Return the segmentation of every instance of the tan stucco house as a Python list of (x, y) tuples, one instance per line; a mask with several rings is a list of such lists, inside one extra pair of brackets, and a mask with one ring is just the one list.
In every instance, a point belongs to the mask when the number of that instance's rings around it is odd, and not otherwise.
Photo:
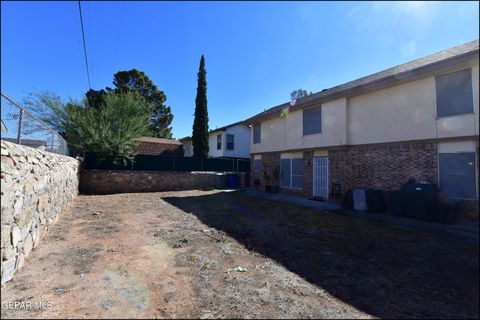
[[(296, 101), (292, 107), (289, 102), (273, 107), (244, 121), (251, 127), (252, 184), (262, 189), (267, 184), (277, 181), (282, 192), (329, 198), (333, 189), (343, 193), (349, 189), (376, 187), (387, 191), (399, 189), (409, 178), (438, 184), (445, 196), (458, 199), (474, 199), (478, 204), (479, 110), (479, 41), (476, 40), (319, 92)], [(275, 172), (280, 173), (275, 180)]]

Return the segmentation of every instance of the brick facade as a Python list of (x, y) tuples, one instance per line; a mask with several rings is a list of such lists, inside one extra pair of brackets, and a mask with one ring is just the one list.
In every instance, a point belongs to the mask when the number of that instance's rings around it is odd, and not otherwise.
[(141, 137), (136, 140), (137, 144), (135, 148), (135, 154), (150, 155), (183, 156), (183, 146), (181, 142), (176, 140), (169, 139), (165, 139), (150, 137)]
[[(397, 190), (410, 178), (414, 178), (418, 181), (425, 181), (437, 184), (437, 148), (435, 142), (402, 142), (402, 143), (356, 146), (351, 146), (340, 149), (329, 149), (329, 189), (335, 183), (340, 184), (342, 194), (350, 189), (375, 187), (386, 191)], [(265, 175), (271, 176), (275, 167), (280, 168), (280, 152), (262, 153), (262, 172), (252, 172), (252, 187), (258, 190), (264, 191), (266, 183)], [(300, 195), (307, 197), (313, 196), (313, 151), (303, 151), (304, 169), (303, 190), (299, 190), (281, 187), (281, 193)], [(256, 178), (260, 183), (255, 185)], [(252, 155), (252, 164), (254, 159)]]
[(303, 191), (303, 195), (307, 197), (309, 197), (313, 196), (313, 151), (308, 151), (303, 153), (304, 165), (304, 178), (303, 185), (304, 183)]
[[(266, 153), (262, 155), (262, 164), (261, 169), (258, 173), (252, 170), (251, 175), (251, 185), (254, 190), (265, 191), (265, 187), (267, 183), (268, 178), (266, 177), (273, 177), (274, 172), (275, 168), (280, 169), (280, 153)], [(273, 183), (270, 178), (269, 185), (275, 185), (279, 186), (279, 181), (274, 184)], [(252, 169), (253, 167), (253, 155), (252, 157)]]
[(330, 188), (333, 183), (340, 183), (342, 193), (354, 188), (366, 188), (373, 187), (388, 191), (393, 190), (398, 190), (409, 178), (413, 178), (418, 181), (424, 181), (432, 183), (437, 183), (437, 147), (435, 142), (403, 142), (402, 143), (356, 146), (350, 146), (346, 148), (329, 150), (329, 180)]

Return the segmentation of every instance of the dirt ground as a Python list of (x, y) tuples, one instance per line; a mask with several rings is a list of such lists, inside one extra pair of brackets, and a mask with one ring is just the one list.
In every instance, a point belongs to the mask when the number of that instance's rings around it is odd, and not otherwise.
[[(2, 318), (365, 318), (378, 317), (479, 318), (478, 246), (445, 240), (435, 236), (418, 234), (334, 213), (320, 213), (314, 210), (247, 196), (241, 193), (212, 191), (173, 192), (111, 195), (107, 196), (79, 196), (67, 212), (63, 214), (39, 247), (32, 252), (24, 268), (15, 274), (14, 279), (2, 288)], [(5, 307), (7, 302), (44, 303), (41, 308), (15, 310)], [(238, 266), (245, 268), (245, 273), (233, 269)]]

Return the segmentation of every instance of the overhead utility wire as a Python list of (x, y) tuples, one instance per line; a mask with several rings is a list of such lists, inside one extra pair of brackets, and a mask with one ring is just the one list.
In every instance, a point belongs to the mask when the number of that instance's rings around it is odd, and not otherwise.
[(81, 24), (82, 34), (83, 43), (85, 60), (87, 76), (88, 81), (89, 89), (91, 89), (91, 84), (90, 80), (88, 63), (86, 45), (85, 41), (84, 28), (82, 14), (81, 5), (80, 0), (78, 0), (79, 11), (80, 15), (80, 20)]

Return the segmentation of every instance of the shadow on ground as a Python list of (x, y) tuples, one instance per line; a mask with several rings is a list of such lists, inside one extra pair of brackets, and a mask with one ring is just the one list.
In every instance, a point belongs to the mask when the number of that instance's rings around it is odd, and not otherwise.
[(345, 216), (340, 213), (320, 213), (315, 210), (231, 192), (192, 197), (168, 197), (163, 199), (184, 211), (192, 214), (211, 227), (224, 231), (248, 248), (275, 260), (291, 271), (320, 287), (339, 299), (365, 312), (383, 318), (479, 318), (479, 245), (450, 241), (436, 236), (405, 231), (379, 223)]

